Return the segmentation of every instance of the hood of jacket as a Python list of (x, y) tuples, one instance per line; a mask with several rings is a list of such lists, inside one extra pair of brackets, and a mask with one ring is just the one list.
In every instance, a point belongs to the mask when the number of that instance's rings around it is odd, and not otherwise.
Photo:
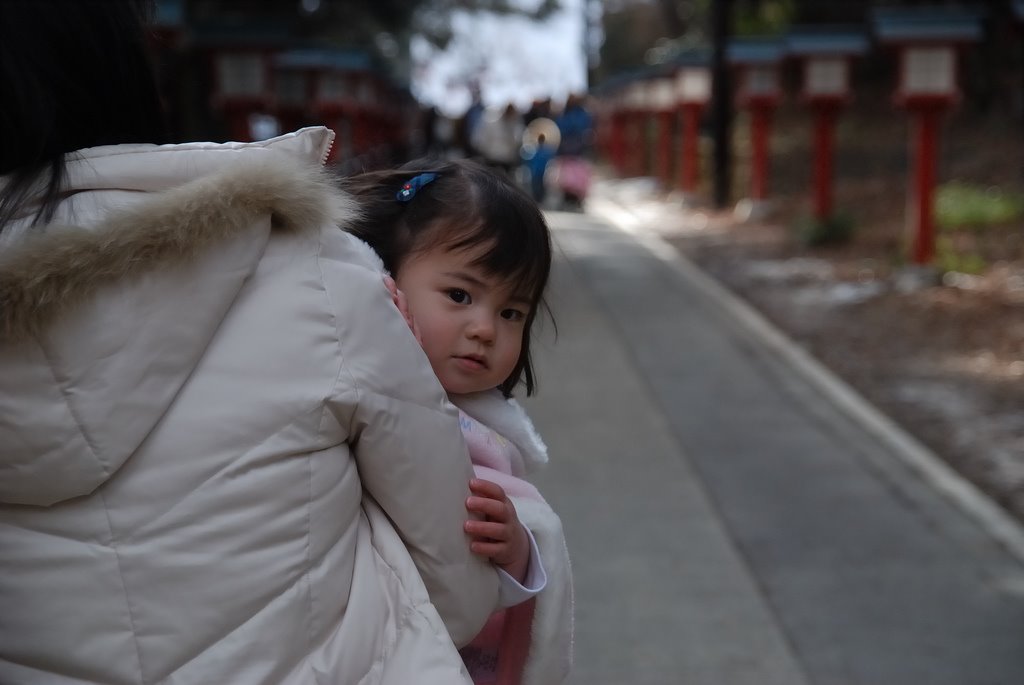
[(7, 228), (0, 242), (0, 503), (48, 505), (92, 492), (118, 470), (146, 438), (201, 360), (204, 350), (262, 255), (272, 231), (290, 231), (344, 221), (354, 210), (351, 201), (336, 188), (321, 167), (334, 133), (318, 126), (257, 143), (110, 146), (85, 150), (68, 159), (67, 185), (53, 225), (28, 227), (28, 219)]

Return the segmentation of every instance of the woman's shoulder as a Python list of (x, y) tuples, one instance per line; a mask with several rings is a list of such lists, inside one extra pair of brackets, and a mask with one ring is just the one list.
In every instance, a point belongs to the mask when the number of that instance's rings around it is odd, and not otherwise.
[(333, 242), (337, 243), (338, 256), (344, 256), (354, 264), (363, 266), (381, 277), (387, 273), (382, 260), (369, 244), (359, 238), (342, 230), (337, 236), (333, 236)]

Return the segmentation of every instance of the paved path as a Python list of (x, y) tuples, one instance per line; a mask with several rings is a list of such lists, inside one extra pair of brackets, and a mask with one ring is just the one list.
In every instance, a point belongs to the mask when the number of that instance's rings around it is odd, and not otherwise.
[(537, 482), (563, 517), (576, 577), (576, 666), (572, 684), (619, 685), (1021, 685), (1024, 681), (1024, 563), (995, 542), (992, 534), (908, 465), (833, 396), (794, 371), (791, 361), (743, 324), (689, 274), (692, 268), (590, 215), (551, 213), (558, 251), (550, 298), (558, 326), (557, 344), (538, 344), (540, 395), (525, 402), (551, 449), (552, 464)]

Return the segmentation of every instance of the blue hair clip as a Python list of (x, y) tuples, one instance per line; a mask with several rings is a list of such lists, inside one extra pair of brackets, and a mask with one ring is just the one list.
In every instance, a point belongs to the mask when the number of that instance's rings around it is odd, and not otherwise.
[(427, 172), (418, 175), (412, 178), (403, 185), (396, 195), (396, 199), (401, 202), (409, 202), (421, 188), (436, 179), (438, 175), (435, 173)]

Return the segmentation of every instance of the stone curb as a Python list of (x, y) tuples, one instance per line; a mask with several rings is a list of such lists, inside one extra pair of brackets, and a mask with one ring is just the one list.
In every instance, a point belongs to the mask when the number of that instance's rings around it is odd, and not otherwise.
[(877, 409), (852, 388), (794, 342), (753, 308), (702, 271), (661, 237), (636, 225), (639, 221), (631, 218), (630, 210), (612, 199), (590, 197), (587, 205), (611, 226), (628, 234), (659, 259), (668, 264), (742, 326), (763, 342), (768, 349), (895, 454), (917, 475), (968, 517), (1020, 563), (1024, 565), (1024, 526), (997, 505), (986, 495), (943, 461), (932, 451)]

